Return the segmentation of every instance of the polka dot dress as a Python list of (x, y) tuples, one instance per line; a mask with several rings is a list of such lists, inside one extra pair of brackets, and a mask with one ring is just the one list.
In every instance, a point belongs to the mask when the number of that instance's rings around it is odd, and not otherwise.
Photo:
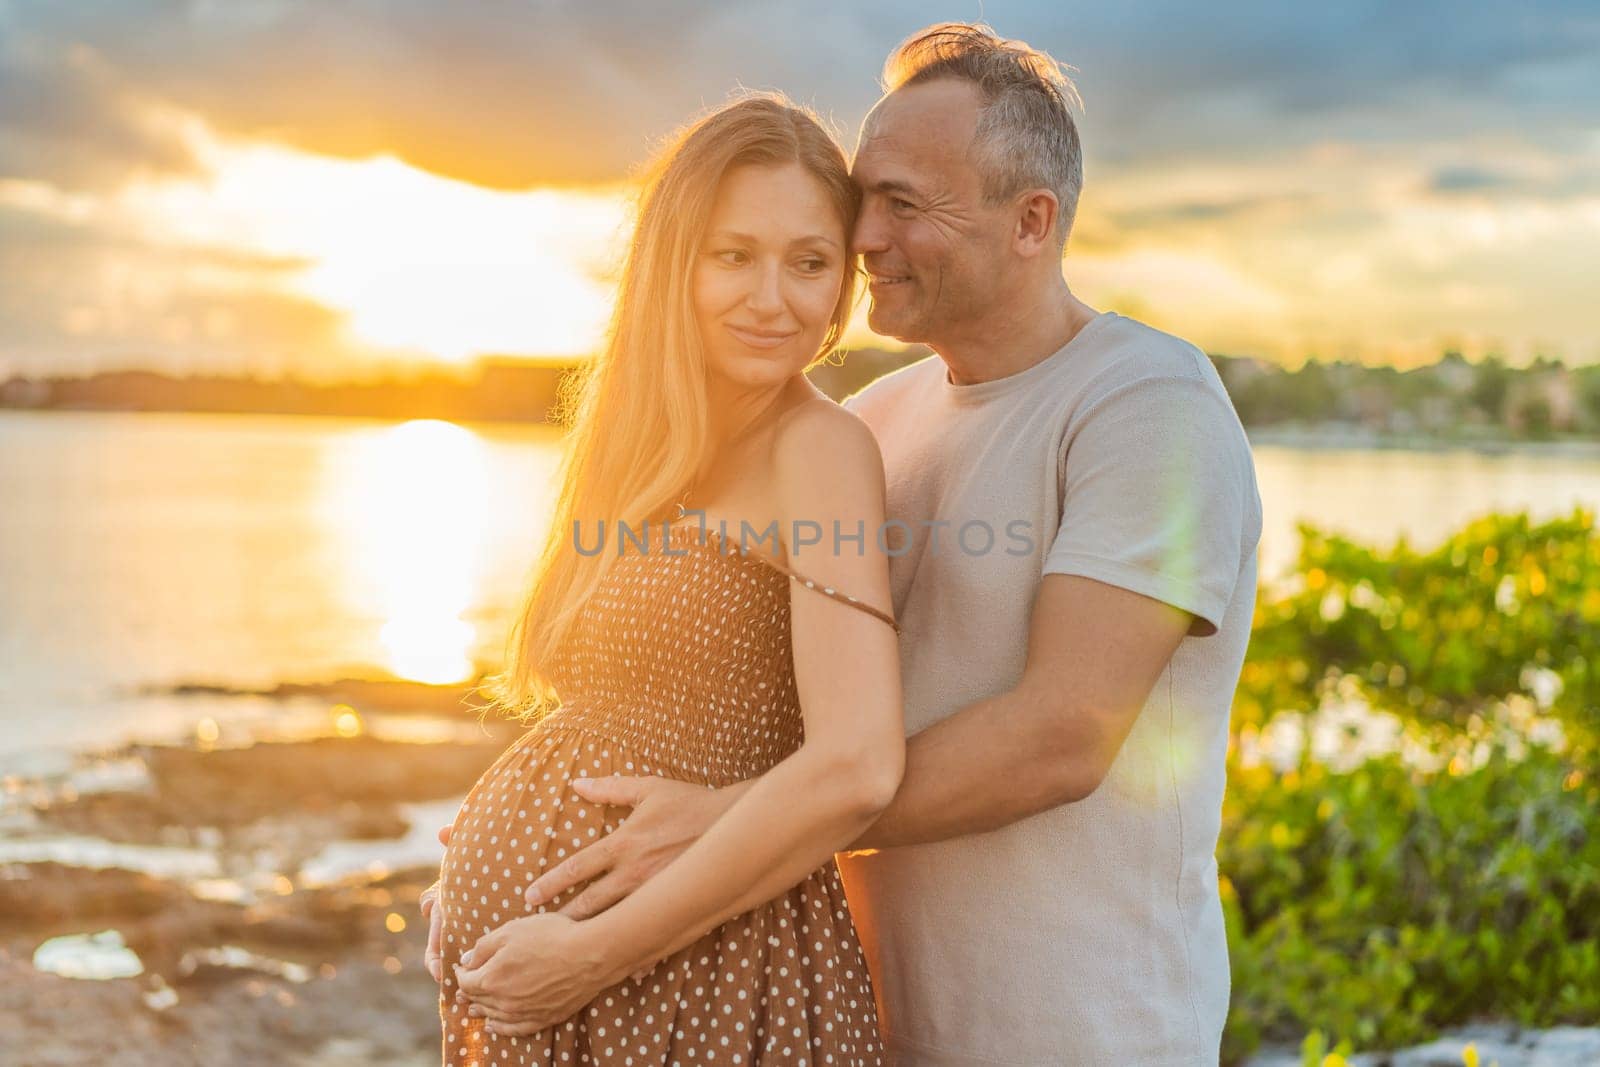
[[(781, 897), (723, 925), (642, 975), (606, 990), (570, 1020), (531, 1036), (492, 1035), (455, 1000), (454, 968), (461, 954), (491, 929), (529, 913), (522, 892), (543, 871), (616, 828), (627, 811), (588, 804), (567, 787), (573, 777), (656, 774), (717, 788), (761, 774), (797, 749), (804, 736), (790, 652), (789, 585), (803, 585), (895, 624), (880, 611), (786, 569), (764, 554), (680, 525), (663, 545), (657, 525), (649, 553), (628, 547), (585, 608), (551, 672), (563, 705), (507, 749), (474, 786), (458, 815), (441, 869), (443, 1062), (450, 1067), (565, 1064), (644, 1065), (868, 1065), (882, 1062), (873, 993), (836, 867), (831, 861)], [(570, 893), (536, 909), (560, 910)]]

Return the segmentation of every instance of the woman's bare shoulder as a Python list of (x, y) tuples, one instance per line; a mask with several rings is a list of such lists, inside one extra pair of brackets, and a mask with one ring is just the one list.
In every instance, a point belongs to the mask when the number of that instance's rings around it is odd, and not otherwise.
[(825, 397), (797, 404), (784, 413), (775, 432), (772, 460), (781, 509), (791, 518), (802, 517), (821, 521), (835, 517), (868, 518), (882, 513), (885, 471), (877, 441), (867, 424), (858, 416)]
[(787, 451), (804, 453), (820, 447), (832, 455), (835, 448), (867, 458), (881, 459), (875, 436), (862, 418), (812, 387), (811, 394), (797, 399), (779, 417), (774, 428), (773, 445), (775, 454)]

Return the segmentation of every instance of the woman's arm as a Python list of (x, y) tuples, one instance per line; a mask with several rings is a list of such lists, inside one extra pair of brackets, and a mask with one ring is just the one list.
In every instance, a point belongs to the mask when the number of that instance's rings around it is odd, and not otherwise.
[[(787, 891), (869, 827), (894, 796), (905, 765), (897, 634), (882, 621), (791, 581), (793, 661), (806, 738), (802, 747), (751, 785), (705, 835), (625, 901), (583, 924), (615, 952), (619, 976), (647, 967), (729, 919)], [(844, 409), (816, 406), (792, 411), (779, 431), (773, 458), (785, 530), (798, 521), (818, 523), (825, 532), (822, 543), (794, 553), (789, 564), (813, 579), (888, 611), (891, 602), (886, 555), (876, 547), (876, 534), (884, 520), (884, 479), (881, 455), (866, 424)], [(865, 529), (859, 552), (855, 541), (833, 544), (834, 521), (846, 534)]]
[[(480, 937), (455, 970), (458, 997), (497, 1034), (530, 1034), (570, 1016), (599, 991), (649, 967), (722, 923), (787, 891), (857, 837), (891, 801), (899, 785), (905, 758), (896, 631), (879, 619), (796, 582), (790, 582), (792, 654), (806, 737), (800, 749), (752, 783), (740, 787), (738, 798), (705, 833), (629, 897), (590, 920), (545, 913), (511, 920)], [(815, 522), (828, 534), (824, 544), (796, 550), (789, 563), (808, 577), (886, 610), (891, 603), (886, 554), (875, 547), (884, 512), (882, 461), (871, 433), (855, 416), (841, 409), (819, 407), (792, 411), (779, 431), (773, 459), (783, 523)], [(864, 528), (861, 549), (833, 550), (833, 522), (846, 534)]]

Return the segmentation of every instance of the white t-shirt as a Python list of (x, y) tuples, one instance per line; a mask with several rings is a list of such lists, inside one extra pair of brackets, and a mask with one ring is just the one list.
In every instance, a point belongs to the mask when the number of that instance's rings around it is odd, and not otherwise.
[(935, 355), (881, 379), (846, 403), (873, 428), (885, 457), (889, 518), (906, 523), (913, 536), (891, 565), (895, 613), (900, 622), (907, 730), (912, 734), (1018, 682), (1025, 664), (1029, 616), (1043, 573), (1081, 575), (1165, 601), (1197, 617), (1151, 694), (1104, 782), (1091, 796), (985, 834), (841, 858), (848, 892), (876, 979), (885, 1035), (897, 1065), (1011, 1064), (1193, 1065), (1216, 1061), (1229, 998), (1229, 969), (1215, 858), (1224, 785), (1229, 712), (1253, 616), (1261, 509), (1249, 445), (1226, 392), (1205, 354), (1177, 338), (1108, 311), (1091, 320), (1064, 348), (1022, 373), (974, 385), (952, 385)]

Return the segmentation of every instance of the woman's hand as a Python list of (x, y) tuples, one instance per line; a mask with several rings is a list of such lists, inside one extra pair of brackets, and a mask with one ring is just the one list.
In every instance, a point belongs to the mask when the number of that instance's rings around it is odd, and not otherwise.
[[(440, 884), (437, 880), (433, 885), (424, 890), (419, 898), (419, 907), (423, 916), (430, 924), (424, 960), (426, 969), (437, 983), (442, 981), (442, 969), (441, 942), (443, 915), (438, 903)], [(447, 845), (454, 824), (448, 824), (437, 832), (441, 845)]]
[(419, 907), (423, 916), (429, 923), (429, 929), (424, 959), (425, 967), (436, 982), (442, 981), (442, 968), (440, 944), (442, 931), (443, 913), (438, 901), (440, 886), (438, 881), (423, 891), (419, 898)]
[(532, 1034), (566, 1020), (608, 987), (623, 979), (638, 961), (614, 959), (591, 926), (556, 914), (540, 914), (510, 921), (482, 937), (462, 958), (462, 964), (455, 969), (458, 986), (457, 1001), (469, 1004), (469, 1014), (487, 1019), (490, 1032), (511, 1037)]

